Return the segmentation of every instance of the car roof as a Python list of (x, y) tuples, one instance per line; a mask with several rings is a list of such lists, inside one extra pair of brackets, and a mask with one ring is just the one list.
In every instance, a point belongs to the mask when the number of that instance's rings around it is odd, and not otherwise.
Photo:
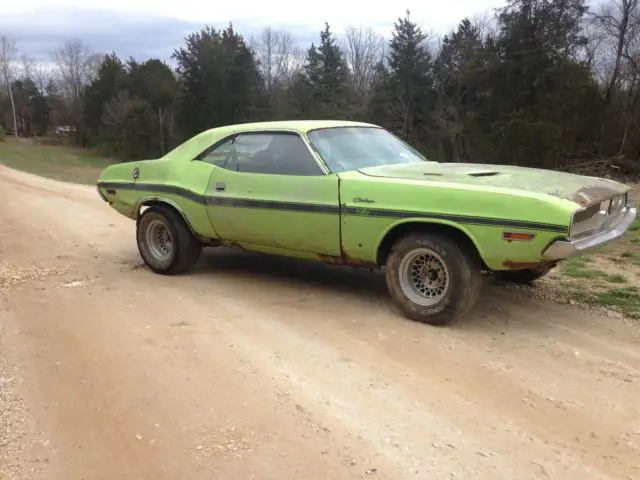
[(244, 123), (217, 127), (207, 130), (206, 133), (217, 134), (226, 131), (248, 131), (271, 130), (283, 129), (284, 130), (293, 130), (302, 133), (306, 133), (311, 130), (323, 128), (348, 127), (370, 127), (381, 128), (373, 124), (361, 122), (337, 120), (285, 120), (283, 121), (271, 121)]
[(165, 154), (164, 158), (193, 158), (218, 141), (226, 137), (240, 132), (244, 132), (276, 130), (286, 130), (293, 131), (303, 134), (315, 129), (328, 128), (353, 127), (360, 127), (381, 128), (380, 126), (368, 123), (360, 122), (337, 120), (286, 120), (284, 121), (270, 121), (246, 123), (222, 126), (209, 129), (201, 132), (195, 135)]

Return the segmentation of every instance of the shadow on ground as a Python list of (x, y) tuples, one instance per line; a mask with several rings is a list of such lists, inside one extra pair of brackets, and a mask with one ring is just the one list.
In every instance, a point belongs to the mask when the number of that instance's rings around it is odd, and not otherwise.
[[(387, 290), (384, 271), (339, 266), (224, 248), (206, 249), (198, 265), (186, 275), (194, 279), (201, 278), (203, 282), (214, 279), (235, 287), (249, 296), (260, 296), (261, 287), (267, 283), (271, 287), (283, 288), (282, 299), (274, 298), (273, 302), (295, 302), (297, 306), (305, 302), (309, 308), (327, 308), (327, 298), (331, 298), (343, 305), (345, 301), (351, 306), (358, 309), (356, 313), (364, 319), (371, 314), (388, 316), (390, 320), (397, 321), (401, 314), (392, 301)], [(485, 277), (482, 293), (478, 302), (470, 313), (449, 325), (457, 329), (493, 329), (501, 331), (514, 328), (527, 330), (545, 328), (547, 322), (538, 320), (550, 320), (550, 316), (567, 313), (567, 306), (543, 303), (533, 297), (536, 286), (519, 287), (515, 289), (509, 284), (500, 283), (491, 277)]]

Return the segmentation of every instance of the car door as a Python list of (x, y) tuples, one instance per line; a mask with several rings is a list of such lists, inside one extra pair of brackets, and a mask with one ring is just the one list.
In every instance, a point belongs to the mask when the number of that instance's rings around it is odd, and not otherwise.
[(340, 256), (340, 218), (338, 177), (324, 172), (300, 135), (294, 132), (274, 131), (270, 132), (249, 132), (236, 135), (223, 146), (225, 162), (211, 174), (207, 194), (207, 211), (211, 222), (218, 235), (225, 240), (335, 256)]

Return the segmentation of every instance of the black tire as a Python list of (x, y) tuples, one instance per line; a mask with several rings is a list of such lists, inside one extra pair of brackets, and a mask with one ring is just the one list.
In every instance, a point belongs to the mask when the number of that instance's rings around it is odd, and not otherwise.
[[(408, 319), (432, 325), (444, 325), (468, 312), (478, 300), (482, 284), (481, 263), (476, 253), (460, 245), (454, 240), (445, 235), (437, 233), (414, 233), (401, 238), (395, 243), (387, 260), (386, 276), (388, 289), (392, 298)], [(439, 265), (443, 264), (447, 273), (448, 283), (440, 299), (429, 305), (417, 303), (414, 298), (425, 299), (420, 294), (414, 291), (409, 279), (403, 281), (400, 277), (408, 275), (407, 262), (421, 249), (425, 249), (423, 253), (436, 257), (436, 267), (442, 269)], [(409, 289), (409, 293), (404, 289)]]
[[(179, 213), (169, 206), (155, 205), (144, 211), (137, 223), (137, 243), (140, 254), (146, 265), (157, 273), (167, 275), (182, 273), (195, 265), (201, 256), (202, 245), (194, 236)], [(170, 236), (170, 242), (151, 239), (155, 234), (149, 230), (157, 228), (156, 232), (168, 232)], [(157, 253), (163, 253), (162, 257)]]
[(496, 272), (496, 276), (499, 280), (519, 284), (529, 284), (548, 274), (552, 270), (553, 266), (547, 266), (545, 267), (541, 267), (530, 269), (519, 270), (501, 271)]

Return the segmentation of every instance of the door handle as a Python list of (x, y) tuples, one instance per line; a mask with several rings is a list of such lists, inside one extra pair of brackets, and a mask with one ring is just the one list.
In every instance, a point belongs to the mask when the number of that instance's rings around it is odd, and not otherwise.
[(225, 191), (226, 187), (226, 183), (216, 183), (215, 188), (216, 191), (220, 192)]

